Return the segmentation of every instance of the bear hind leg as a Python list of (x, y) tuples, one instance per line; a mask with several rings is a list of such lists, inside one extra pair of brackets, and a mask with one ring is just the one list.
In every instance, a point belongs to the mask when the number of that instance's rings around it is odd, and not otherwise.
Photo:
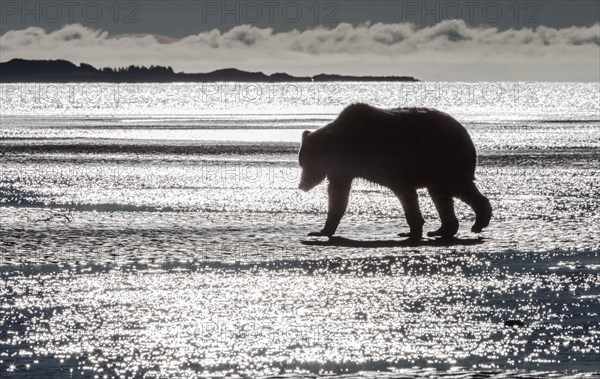
[(480, 193), (474, 182), (471, 181), (464, 186), (457, 196), (473, 209), (476, 215), (476, 221), (470, 230), (475, 233), (480, 233), (483, 229), (489, 225), (492, 215), (492, 208), (489, 199)]
[(458, 220), (455, 215), (453, 198), (451, 194), (444, 190), (439, 188), (429, 188), (428, 190), (434, 204), (441, 220), (441, 227), (437, 230), (426, 234), (431, 237), (436, 236), (440, 236), (444, 238), (451, 238), (457, 233), (459, 226)]

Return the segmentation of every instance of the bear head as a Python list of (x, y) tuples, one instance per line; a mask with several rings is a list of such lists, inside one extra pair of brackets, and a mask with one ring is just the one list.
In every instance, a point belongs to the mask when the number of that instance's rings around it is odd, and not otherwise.
[(302, 169), (301, 177), (299, 187), (302, 190), (306, 192), (314, 188), (324, 180), (326, 176), (326, 171), (321, 167), (322, 157), (321, 158), (322, 151), (321, 146), (319, 146), (318, 136), (312, 136), (313, 133), (309, 131), (304, 131), (302, 135), (302, 142), (299, 154), (299, 163)]

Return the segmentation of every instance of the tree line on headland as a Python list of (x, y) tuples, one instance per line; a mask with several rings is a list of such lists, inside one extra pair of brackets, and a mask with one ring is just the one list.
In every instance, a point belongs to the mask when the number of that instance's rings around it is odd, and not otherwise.
[(127, 67), (98, 69), (86, 63), (82, 63), (78, 66), (71, 62), (64, 60), (35, 60), (14, 59), (0, 64), (0, 82), (8, 83), (23, 82), (39, 82), (43, 83), (66, 82), (125, 82), (132, 83), (155, 82), (291, 82), (322, 82), (341, 81), (374, 82), (384, 81), (391, 82), (413, 82), (418, 80), (409, 76), (354, 76), (330, 74), (321, 74), (313, 76), (293, 76), (286, 73), (275, 73), (268, 75), (261, 72), (249, 72), (232, 68), (221, 69), (205, 73), (191, 73), (175, 72), (171, 67), (157, 66), (153, 65), (149, 67), (133, 65)]

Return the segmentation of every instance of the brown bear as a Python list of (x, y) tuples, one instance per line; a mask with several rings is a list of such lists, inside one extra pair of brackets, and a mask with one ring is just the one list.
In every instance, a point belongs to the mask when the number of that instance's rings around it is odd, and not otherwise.
[(302, 171), (299, 188), (307, 192), (328, 177), (328, 213), (324, 228), (318, 232), (311, 232), (309, 236), (333, 236), (347, 207), (352, 182), (354, 178), (362, 178), (391, 189), (400, 200), (411, 232), (399, 235), (421, 240), (424, 221), (419, 208), (417, 189), (427, 188), (441, 219), (441, 227), (428, 236), (453, 237), (458, 230), (458, 221), (454, 213), (453, 196), (461, 199), (475, 211), (476, 220), (471, 230), (478, 233), (489, 224), (492, 214), (492, 209), (489, 200), (479, 192), (474, 182), (474, 173), (476, 165), (476, 150), (466, 129), (450, 115), (434, 109), (413, 108), (381, 109), (358, 103), (346, 107), (334, 121), (316, 131), (303, 131), (299, 160)]

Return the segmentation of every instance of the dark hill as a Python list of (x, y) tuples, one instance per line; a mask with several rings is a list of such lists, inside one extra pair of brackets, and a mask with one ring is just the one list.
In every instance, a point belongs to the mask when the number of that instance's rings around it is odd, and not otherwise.
[(261, 72), (249, 72), (231, 68), (217, 70), (207, 73), (175, 73), (171, 67), (155, 66), (146, 67), (133, 65), (121, 68), (104, 68), (99, 70), (88, 64), (83, 63), (78, 66), (66, 60), (35, 60), (13, 59), (7, 62), (0, 63), (0, 82), (8, 83), (13, 82), (40, 82), (44, 83), (55, 82), (302, 82), (359, 81), (363, 82), (390, 81), (419, 81), (413, 77), (401, 76), (349, 76), (322, 74), (311, 77), (298, 77), (283, 73), (275, 73), (271, 75), (267, 75)]

